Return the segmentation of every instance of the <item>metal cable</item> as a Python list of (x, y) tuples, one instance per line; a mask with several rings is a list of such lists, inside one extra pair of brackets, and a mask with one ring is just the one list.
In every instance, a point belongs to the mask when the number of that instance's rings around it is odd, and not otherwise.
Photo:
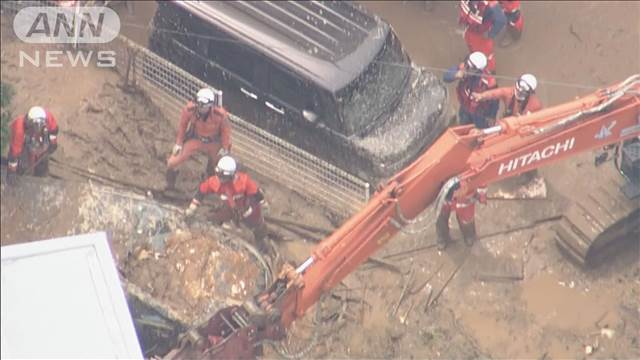
[[(401, 210), (399, 206), (399, 202), (396, 202), (396, 213), (400, 221), (393, 218), (390, 221), (401, 233), (409, 235), (415, 235), (424, 233), (428, 228), (432, 226), (435, 221), (436, 217), (430, 216), (433, 212), (433, 208), (431, 208), (420, 218), (415, 218), (410, 220), (405, 217)], [(426, 220), (428, 221), (419, 228), (415, 229), (411, 229), (407, 228), (407, 225), (413, 225), (422, 223)]]
[[(142, 30), (154, 30), (159, 32), (177, 35), (181, 35), (208, 40), (212, 40), (223, 43), (237, 43), (241, 45), (245, 45), (241, 41), (225, 38), (185, 31), (173, 30), (158, 28), (154, 28), (148, 25), (142, 25), (126, 22), (121, 22), (121, 25)], [(549, 80), (539, 79), (539, 83), (554, 86), (570, 87), (580, 89), (588, 89), (593, 90), (602, 88), (602, 86), (579, 84), (561, 82)], [(378, 60), (374, 60), (373, 62), (397, 67), (408, 68), (413, 68), (410, 64), (403, 63), (387, 62)], [(420, 64), (419, 67), (424, 68), (431, 71), (444, 73), (449, 69)], [(519, 77), (515, 77), (502, 75), (492, 75), (494, 78), (513, 81), (519, 80)], [(283, 50), (281, 47), (270, 46), (269, 49), (276, 50)], [(252, 50), (251, 48), (245, 46), (245, 49)]]
[(404, 226), (416, 224), (422, 222), (428, 216), (424, 215), (421, 219), (407, 219), (404, 214), (403, 214), (398, 202), (396, 202), (396, 214), (400, 221), (391, 218), (391, 222), (402, 233), (410, 235), (416, 235), (425, 232), (437, 219), (446, 199), (447, 194), (456, 186), (459, 184), (459, 177), (453, 177), (445, 182), (437, 196), (435, 203), (435, 207), (432, 207), (428, 214), (435, 210), (436, 216), (432, 216), (430, 220), (419, 229), (405, 229)]

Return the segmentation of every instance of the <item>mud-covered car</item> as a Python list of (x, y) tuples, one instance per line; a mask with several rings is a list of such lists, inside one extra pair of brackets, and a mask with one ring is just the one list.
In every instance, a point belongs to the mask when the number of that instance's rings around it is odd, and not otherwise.
[(414, 66), (396, 35), (387, 23), (369, 13), (359, 4), (341, 1), (268, 2), (222, 1), (203, 2), (179, 1), (159, 1), (149, 42), (151, 49), (211, 85), (224, 91), (225, 105), (231, 112), (365, 180), (375, 181), (392, 175), (412, 161), (445, 130), (446, 124), (443, 114), (447, 97), (446, 88), (435, 75)]

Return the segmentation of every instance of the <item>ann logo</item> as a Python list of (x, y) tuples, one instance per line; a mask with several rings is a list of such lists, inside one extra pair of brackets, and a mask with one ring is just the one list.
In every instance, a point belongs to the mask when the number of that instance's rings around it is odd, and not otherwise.
[(26, 7), (20, 10), (14, 18), (13, 25), (14, 31), (18, 38), (24, 42), (40, 44), (47, 43), (106, 43), (112, 41), (118, 35), (120, 28), (120, 20), (116, 12), (109, 8), (103, 7), (81, 7), (73, 8), (48, 6), (50, 7)]

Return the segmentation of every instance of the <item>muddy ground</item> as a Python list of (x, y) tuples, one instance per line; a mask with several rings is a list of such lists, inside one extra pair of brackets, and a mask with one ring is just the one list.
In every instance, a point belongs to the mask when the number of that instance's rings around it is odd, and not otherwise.
[[(327, 335), (307, 356), (312, 357), (395, 358), (640, 358), (640, 253), (636, 246), (596, 270), (584, 270), (566, 261), (554, 243), (551, 227), (574, 197), (585, 196), (609, 176), (616, 176), (610, 162), (595, 170), (591, 153), (540, 170), (547, 182), (547, 199), (495, 201), (477, 211), (479, 242), (470, 249), (458, 242), (441, 254), (429, 246), (435, 241), (432, 225), (419, 234), (400, 234), (377, 256), (395, 266), (400, 272), (367, 264), (346, 279), (335, 295), (350, 300), (339, 321), (322, 330)], [(54, 157), (60, 166), (51, 170), (55, 175), (77, 181), (78, 174), (64, 167), (69, 165), (144, 187), (162, 185), (163, 162), (173, 140), (175, 119), (166, 119), (139, 94), (124, 94), (114, 73), (91, 67), (83, 70), (18, 68), (16, 50), (26, 45), (14, 43), (3, 27), (2, 80), (14, 83), (18, 91), (12, 107), (21, 112), (35, 102), (49, 107), (62, 123), (61, 150)], [(519, 43), (496, 50), (499, 84), (508, 86), (519, 73), (531, 72), (539, 76), (539, 94), (545, 106), (559, 103), (640, 72), (640, 2), (524, 2), (525, 33)], [(416, 63), (438, 72), (461, 60), (467, 53), (456, 20), (455, 2), (437, 2), (431, 12), (424, 11), (422, 2), (369, 2), (365, 5), (391, 23)], [(327, 228), (332, 225), (322, 210), (307, 203), (301, 197), (262, 179), (269, 195), (272, 214)], [(145, 31), (135, 24), (147, 24), (153, 7), (144, 2), (135, 14), (124, 18), (124, 30), (143, 42)], [(307, 257), (311, 245), (288, 233), (290, 240), (277, 243), (284, 257), (298, 262)], [(183, 172), (180, 185), (186, 195), (195, 185), (202, 162)], [(595, 349), (591, 355), (584, 353), (587, 345)], [(452, 98), (451, 111), (457, 106)]]

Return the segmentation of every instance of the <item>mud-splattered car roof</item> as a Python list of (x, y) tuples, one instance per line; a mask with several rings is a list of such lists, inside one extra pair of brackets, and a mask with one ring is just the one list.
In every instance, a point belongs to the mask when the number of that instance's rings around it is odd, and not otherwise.
[(202, 19), (212, 23), (246, 43), (258, 51), (290, 67), (325, 89), (334, 92), (342, 88), (360, 74), (363, 67), (370, 63), (382, 46), (390, 29), (388, 24), (366, 11), (360, 4), (344, 1), (267, 1), (263, 2), (245, 1), (214, 1), (210, 2), (176, 1), (176, 3)]

